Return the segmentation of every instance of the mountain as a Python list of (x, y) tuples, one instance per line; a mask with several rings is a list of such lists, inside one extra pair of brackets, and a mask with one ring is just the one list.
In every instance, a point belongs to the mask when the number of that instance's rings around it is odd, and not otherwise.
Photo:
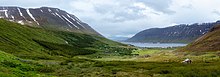
[(75, 32), (91, 34), (100, 35), (100, 34), (93, 29), (87, 24), (78, 19), (77, 17), (64, 11), (57, 8), (46, 7), (36, 8), (29, 8), (13, 7), (0, 7), (0, 18), (2, 18), (25, 25), (34, 26), (34, 27), (38, 27), (55, 30), (59, 30), (66, 31)]
[[(124, 48), (129, 49), (127, 45), (112, 41), (98, 35), (92, 35), (88, 34), (71, 32), (65, 31), (60, 31), (50, 30), (39, 28), (21, 25), (17, 23), (15, 23), (2, 19), (0, 19), (0, 50), (14, 55), (21, 58), (38, 59), (53, 59), (58, 56), (67, 57), (72, 57), (78, 55), (82, 55), (93, 54), (98, 52), (101, 53), (107, 50), (110, 54), (112, 52), (116, 53), (114, 49), (120, 50), (119, 54), (130, 53), (131, 53), (131, 51), (127, 52)], [(121, 50), (119, 49), (123, 49), (123, 51)]]
[[(21, 58), (36, 59), (53, 59), (57, 57), (57, 56), (68, 57), (72, 57), (78, 55), (86, 55), (90, 54), (101, 53), (105, 51), (112, 52), (110, 51), (115, 52), (115, 48), (117, 50), (123, 49), (124, 51), (124, 48), (128, 49), (130, 48), (127, 48), (128, 45), (123, 44), (113, 41), (107, 39), (98, 33), (85, 23), (81, 21), (75, 16), (66, 12), (56, 8), (44, 7), (32, 9), (26, 9), (18, 7), (0, 7), (0, 51), (2, 51), (13, 55)], [(123, 52), (125, 51), (118, 52), (118, 54), (127, 54), (131, 53), (129, 49), (128, 51)]]
[[(3, 19), (0, 19), (0, 70), (5, 70), (0, 72), (0, 76), (3, 77), (36, 77), (34, 76), (41, 77), (62, 76), (66, 77), (67, 76), (76, 76), (75, 72), (71, 68), (75, 69), (78, 72), (82, 68), (84, 68), (91, 65), (91, 63), (83, 64), (85, 62), (93, 62), (92, 65), (100, 61), (96, 61), (78, 58), (80, 56), (89, 56), (90, 58), (94, 58), (105, 56), (122, 55), (126, 55), (131, 54), (134, 48), (130, 46), (109, 40), (101, 36), (82, 33), (71, 32), (67, 31), (54, 30), (46, 29), (35, 27), (23, 25)], [(70, 64), (69, 62), (75, 62)], [(71, 65), (71, 67), (68, 66)]]
[(134, 36), (133, 37), (128, 39), (128, 40), (125, 41), (130, 42), (154, 42), (171, 43), (187, 43), (191, 42), (201, 36), (207, 33), (215, 24), (220, 23), (220, 21), (216, 21), (218, 22), (209, 23), (205, 23), (199, 24), (197, 23), (189, 25), (185, 24), (177, 25), (169, 27), (163, 28), (155, 28), (147, 29), (138, 33)]
[(199, 52), (210, 51), (210, 52), (215, 51), (220, 51), (220, 38), (219, 40), (220, 36), (220, 24), (219, 24), (215, 26), (210, 30), (210, 31), (196, 40), (190, 44), (185, 47), (184, 47), (178, 50), (181, 51), (192, 51), (196, 52), (195, 51)]

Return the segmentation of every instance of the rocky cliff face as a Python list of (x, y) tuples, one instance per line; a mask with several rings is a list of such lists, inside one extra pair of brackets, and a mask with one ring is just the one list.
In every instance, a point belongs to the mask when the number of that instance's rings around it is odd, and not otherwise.
[(188, 43), (193, 41), (199, 37), (207, 33), (215, 24), (220, 23), (220, 21), (216, 21), (218, 22), (209, 23), (205, 23), (199, 24), (197, 23), (189, 25), (185, 24), (178, 25), (170, 27), (162, 28), (154, 28), (145, 30), (138, 33), (136, 35), (126, 41), (133, 42), (166, 42), (171, 43), (169, 42), (174, 43)]
[(0, 7), (0, 18), (2, 18), (25, 25), (33, 26), (38, 27), (50, 29), (61, 30), (75, 32), (87, 33), (92, 34), (101, 35), (98, 33), (87, 24), (81, 21), (75, 16), (57, 8), (46, 7), (36, 8), (30, 8), (12, 7)]

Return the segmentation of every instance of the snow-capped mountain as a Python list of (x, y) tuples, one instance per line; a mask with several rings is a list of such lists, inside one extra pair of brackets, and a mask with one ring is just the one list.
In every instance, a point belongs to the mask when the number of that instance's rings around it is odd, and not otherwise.
[(208, 23), (200, 23), (202, 24), (197, 23), (189, 25), (187, 24), (176, 25), (174, 26), (163, 28), (155, 28), (147, 29), (138, 33), (134, 36), (131, 38), (125, 41), (132, 42), (160, 42), (171, 43), (169, 42), (174, 43), (186, 43), (194, 41), (196, 39), (201, 36), (205, 34), (215, 25), (220, 23), (220, 21), (216, 21), (218, 22)]
[(98, 33), (87, 24), (81, 21), (75, 16), (57, 8), (46, 7), (36, 8), (30, 8), (12, 7), (0, 7), (0, 18), (2, 18), (25, 25), (35, 26), (38, 27), (52, 29), (58, 30), (62, 30), (74, 32), (80, 32), (85, 33), (96, 34), (101, 35)]

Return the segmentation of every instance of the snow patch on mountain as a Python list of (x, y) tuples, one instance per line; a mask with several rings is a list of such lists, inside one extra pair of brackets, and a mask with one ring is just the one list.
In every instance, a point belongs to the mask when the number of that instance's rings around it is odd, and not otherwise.
[(22, 16), (24, 15), (22, 14), (20, 8), (17, 8), (21, 17)]
[(4, 12), (6, 18), (8, 18), (8, 12), (7, 14), (8, 10), (0, 10), (0, 12)]
[(68, 19), (64, 16), (62, 15), (63, 18), (70, 23), (75, 27), (78, 29), (80, 28), (78, 27)]
[(40, 10), (43, 14), (43, 10), (40, 9)]
[(85, 29), (86, 29), (82, 24), (77, 21), (72, 17), (68, 14), (66, 14), (68, 17), (74, 21), (78, 22), (76, 23), (78, 24), (84, 28)]
[(51, 9), (48, 9), (49, 12), (51, 12)]
[(11, 17), (14, 21), (15, 19), (13, 15), (12, 14)]
[(60, 19), (64, 20), (56, 11), (55, 13)]
[(5, 15), (7, 19), (8, 17), (8, 10), (5, 10)]
[(59, 12), (59, 9), (56, 9), (57, 12)]
[(85, 29), (86, 29), (82, 24), (77, 21), (76, 20), (77, 23)]
[(31, 13), (29, 9), (26, 9), (26, 10), (28, 14), (37, 24), (37, 25), (41, 25), (37, 22), (39, 21), (36, 21), (36, 20)]
[(56, 16), (56, 14), (52, 13), (51, 12), (52, 15)]
[(17, 8), (18, 11), (20, 16), (21, 16), (27, 21), (25, 17), (23, 15), (20, 9), (21, 8)]
[(76, 17), (75, 17), (78, 22), (83, 22), (80, 20)]
[[(92, 34), (94, 34), (101, 35), (95, 31), (95, 30), (90, 27), (86, 27), (90, 25), (88, 25), (83, 22), (82, 22), (75, 16), (63, 10), (57, 8), (47, 7), (33, 8), (29, 8), (15, 7), (17, 6), (10, 7), (0, 6), (0, 18), (2, 18), (12, 22), (15, 22), (24, 25), (34, 26), (38, 27), (47, 28), (54, 28), (58, 30), (71, 31), (71, 32), (74, 31)], [(41, 27), (44, 26), (46, 27)]]
[(77, 21), (69, 15), (68, 14), (66, 15), (74, 21)]
[(18, 23), (24, 25), (24, 23), (21, 19), (19, 22), (18, 20)]

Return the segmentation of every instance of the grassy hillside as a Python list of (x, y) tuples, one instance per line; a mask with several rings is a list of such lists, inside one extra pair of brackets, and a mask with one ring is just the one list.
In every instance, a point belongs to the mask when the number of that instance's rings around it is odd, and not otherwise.
[(10, 54), (6, 53), (2, 51), (0, 51), (0, 76), (3, 77), (46, 77), (44, 76), (50, 77), (50, 75), (43, 74), (43, 73), (47, 73), (47, 72), (51, 71), (52, 67), (48, 67), (48, 66), (36, 63), (31, 60), (27, 60), (19, 58)]
[[(66, 57), (72, 57), (78, 55), (83, 55), (92, 54), (98, 52), (103, 52), (108, 49), (116, 47), (120, 49), (126, 49), (127, 46), (123, 44), (112, 41), (95, 35), (91, 35), (76, 33), (71, 32), (55, 31), (48, 30), (37, 28), (33, 28), (28, 26), (24, 26), (16, 23), (14, 23), (1, 19), (0, 22), (0, 50), (1, 50), (14, 55), (22, 58), (37, 59), (57, 59), (57, 57), (65, 58)], [(132, 51), (128, 52), (128, 53), (132, 53), (130, 52)], [(127, 53), (126, 51), (124, 52)]]
[[(181, 56), (173, 52), (176, 49), (139, 49), (134, 51), (135, 48), (103, 38), (98, 36), (85, 34), (75, 33), (59, 31), (48, 30), (26, 26), (21, 25), (3, 20), (0, 20), (0, 77), (153, 77), (217, 77), (220, 75), (219, 66), (220, 62), (219, 57), (216, 53), (210, 53), (206, 55), (202, 55), (198, 56), (190, 55), (184, 56), (188, 53), (183, 52), (184, 55)], [(193, 60), (193, 64), (183, 64), (179, 62), (185, 59), (185, 58), (189, 58)]]
[(216, 51), (220, 51), (220, 38), (219, 40), (220, 36), (220, 25), (217, 25), (211, 29), (208, 33), (203, 36), (199, 38), (195, 41), (187, 46), (179, 50), (180, 51), (196, 51), (201, 52), (206, 51), (207, 53), (207, 51), (211, 52)]

